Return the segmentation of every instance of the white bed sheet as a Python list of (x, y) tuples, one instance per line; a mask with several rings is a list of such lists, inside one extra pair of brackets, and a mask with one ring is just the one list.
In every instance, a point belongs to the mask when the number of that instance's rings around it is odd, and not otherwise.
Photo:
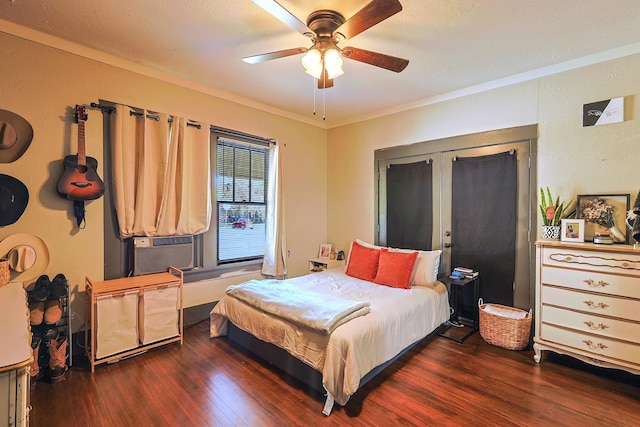
[(339, 294), (354, 300), (371, 302), (371, 310), (368, 314), (354, 319), (338, 327), (329, 335), (318, 333), (271, 316), (227, 295), (220, 300), (210, 314), (210, 337), (226, 335), (228, 321), (264, 341), (277, 345), (315, 369), (322, 372), (324, 386), (328, 393), (327, 404), (334, 400), (343, 406), (357, 390), (361, 379), (375, 367), (390, 360), (405, 348), (423, 338), (448, 319), (450, 314), (446, 287), (438, 281), (432, 286), (413, 287), (409, 289), (398, 289), (376, 284), (346, 275), (339, 267), (287, 280), (301, 287), (331, 294)]

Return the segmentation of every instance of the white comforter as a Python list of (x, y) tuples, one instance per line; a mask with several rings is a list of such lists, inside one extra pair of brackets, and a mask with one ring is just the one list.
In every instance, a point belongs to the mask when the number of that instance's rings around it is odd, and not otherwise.
[(390, 360), (406, 347), (425, 337), (450, 317), (446, 288), (441, 282), (429, 287), (414, 287), (408, 290), (387, 287), (348, 276), (339, 268), (286, 280), (300, 288), (331, 295), (340, 295), (355, 301), (370, 301), (370, 312), (341, 325), (329, 335), (319, 332), (315, 332), (259, 310), (229, 295), (224, 296), (211, 312), (210, 336), (214, 337), (225, 335), (227, 330), (227, 321), (231, 320), (235, 325), (264, 341), (275, 344), (322, 373), (324, 386), (328, 393), (324, 414), (329, 414), (333, 400), (343, 406), (357, 390), (361, 379), (375, 367)]
[(366, 301), (354, 301), (343, 296), (311, 291), (300, 287), (286, 280), (279, 280), (268, 279), (264, 280), (251, 280), (242, 284), (229, 286), (226, 293), (262, 311), (311, 329), (328, 334), (332, 332), (335, 328), (352, 319), (370, 313), (370, 304)]

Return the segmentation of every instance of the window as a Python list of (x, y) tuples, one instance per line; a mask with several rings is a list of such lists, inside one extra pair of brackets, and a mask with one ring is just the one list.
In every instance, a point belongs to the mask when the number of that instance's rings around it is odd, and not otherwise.
[(209, 230), (203, 237), (203, 268), (209, 268), (236, 263), (262, 259), (264, 254), (266, 233), (265, 224), (267, 209), (267, 187), (269, 150), (267, 142), (262, 143), (249, 140), (236, 135), (232, 136), (212, 132), (212, 139), (212, 180), (212, 190), (215, 197), (214, 204), (215, 213)]

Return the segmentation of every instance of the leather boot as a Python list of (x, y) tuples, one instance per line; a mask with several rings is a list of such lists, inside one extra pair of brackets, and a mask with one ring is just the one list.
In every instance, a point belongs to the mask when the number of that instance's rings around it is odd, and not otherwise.
[(57, 383), (65, 380), (64, 376), (68, 368), (66, 363), (67, 341), (67, 336), (62, 336), (54, 340), (49, 341), (48, 345), (50, 357), (49, 364), (50, 379), (51, 383)]
[(49, 294), (49, 299), (58, 299), (67, 296), (68, 288), (68, 282), (63, 273), (59, 273), (52, 279)]
[(27, 291), (28, 296), (28, 300), (30, 303), (35, 302), (43, 302), (47, 300), (49, 296), (49, 292), (51, 284), (49, 277), (46, 275), (41, 275), (36, 281), (32, 289)]
[(38, 380), (42, 378), (43, 373), (40, 369), (39, 364), (39, 352), (41, 341), (39, 337), (32, 337), (32, 355), (33, 359), (30, 365), (30, 371), (29, 369), (30, 376), (30, 380), (31, 390), (35, 387)]

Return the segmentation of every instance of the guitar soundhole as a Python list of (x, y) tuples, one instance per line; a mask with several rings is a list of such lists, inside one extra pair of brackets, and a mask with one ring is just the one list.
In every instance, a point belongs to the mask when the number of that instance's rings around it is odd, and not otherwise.
[(83, 174), (87, 172), (88, 168), (86, 165), (77, 165), (76, 170), (81, 173)]

